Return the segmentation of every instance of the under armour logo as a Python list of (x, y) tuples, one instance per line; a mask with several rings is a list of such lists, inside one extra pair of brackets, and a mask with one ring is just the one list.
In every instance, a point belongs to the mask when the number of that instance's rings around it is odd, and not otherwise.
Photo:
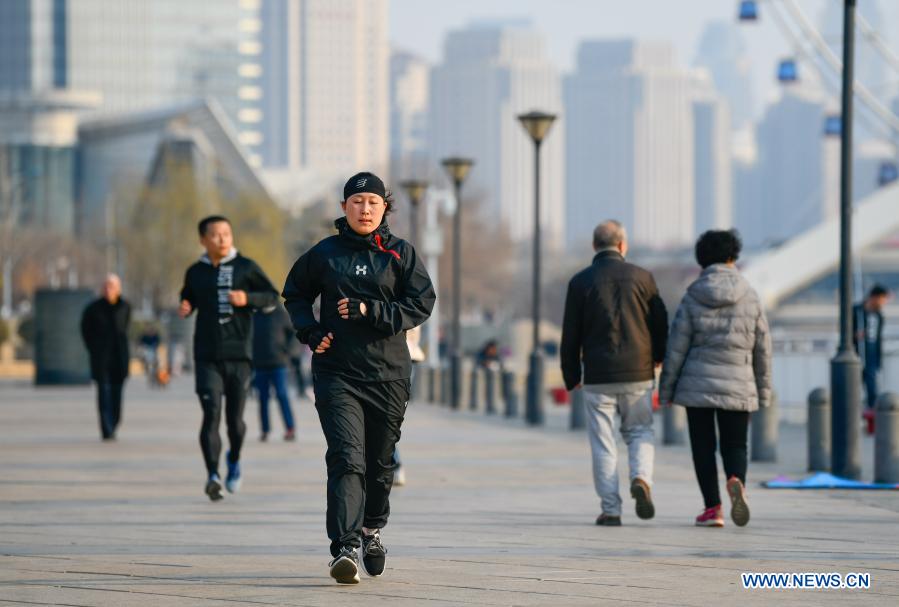
[(367, 178), (360, 178), (356, 183), (355, 188), (360, 188), (365, 186), (367, 182)]
[(357, 265), (355, 268), (355, 272), (356, 276), (363, 275), (367, 275), (367, 266), (365, 265), (360, 265), (362, 266)]

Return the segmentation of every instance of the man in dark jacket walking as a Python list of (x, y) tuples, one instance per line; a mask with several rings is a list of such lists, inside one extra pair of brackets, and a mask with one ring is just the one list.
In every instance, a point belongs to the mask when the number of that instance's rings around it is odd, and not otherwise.
[(102, 296), (87, 306), (83, 313), (81, 321), (81, 332), (83, 340), (90, 355), (91, 373), (92, 379), (97, 383), (99, 419), (102, 439), (106, 441), (115, 440), (115, 435), (121, 420), (121, 412), (123, 385), (129, 373), (129, 359), (128, 330), (130, 322), (131, 310), (130, 304), (121, 297), (121, 283), (119, 277), (111, 273), (106, 279), (101, 291)]
[(268, 407), (270, 392), (273, 387), (278, 401), (285, 428), (284, 441), (295, 441), (295, 426), (287, 386), (288, 365), (290, 361), (291, 350), (295, 342), (294, 332), (290, 318), (283, 305), (278, 304), (272, 308), (267, 308), (255, 314), (253, 318), (253, 349), (254, 383), (259, 399), (261, 430), (261, 440), (266, 441), (271, 428)]
[(196, 389), (203, 412), (203, 421), (199, 437), (208, 475), (205, 491), (212, 501), (220, 500), (222, 486), (218, 471), (221, 443), (219, 432), (223, 397), (230, 448), (227, 457), (226, 489), (233, 494), (241, 485), (240, 453), (246, 430), (243, 414), (251, 377), (251, 350), (252, 314), (256, 309), (274, 305), (277, 301), (277, 292), (257, 264), (249, 258), (241, 256), (233, 246), (231, 223), (223, 216), (210, 216), (199, 222), (198, 229), (201, 243), (206, 250), (205, 254), (187, 270), (181, 294), (180, 317), (185, 318), (196, 309), (198, 313), (194, 337), (195, 377)]
[(878, 374), (882, 365), (882, 351), (884, 320), (883, 309), (890, 297), (890, 291), (882, 285), (877, 284), (871, 288), (868, 295), (864, 301), (854, 306), (853, 313), (853, 323), (856, 351), (862, 359), (863, 367), (863, 379), (865, 384), (867, 400), (866, 404), (869, 414), (873, 411), (878, 395)]
[(582, 386), (590, 418), (590, 434), (595, 487), (602, 503), (602, 512), (596, 525), (617, 526), (621, 524), (621, 502), (617, 469), (617, 446), (614, 431), (615, 413), (621, 416), (620, 431), (628, 447), (632, 496), (636, 501), (636, 514), (643, 519), (653, 518), (654, 510), (650, 492), (654, 453), (652, 419), (652, 392), (655, 368), (664, 360), (668, 328), (667, 313), (653, 278), (648, 271), (626, 262), (627, 244), (625, 228), (619, 222), (610, 220), (599, 225), (594, 232), (594, 248), (596, 252), (592, 265), (575, 275), (569, 284), (565, 308), (560, 356), (564, 380), (569, 391)]

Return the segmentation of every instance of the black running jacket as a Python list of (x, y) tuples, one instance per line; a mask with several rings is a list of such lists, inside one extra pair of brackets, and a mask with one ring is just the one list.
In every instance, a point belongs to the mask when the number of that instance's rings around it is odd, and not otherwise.
[[(335, 335), (330, 348), (321, 354), (314, 354), (312, 361), (313, 374), (330, 374), (364, 382), (376, 382), (409, 379), (411, 372), (411, 362), (404, 332), (421, 324), (429, 317), (437, 298), (428, 273), (412, 245), (392, 235), (386, 222), (368, 236), (361, 236), (350, 228), (345, 217), (335, 221), (338, 234), (322, 240), (298, 259), (289, 274), (282, 294), (299, 340), (315, 350), (323, 330)], [(338, 314), (338, 301), (344, 297), (359, 299), (366, 303), (368, 315), (357, 320), (344, 320)], [(313, 302), (321, 295), (319, 321), (313, 315)]]

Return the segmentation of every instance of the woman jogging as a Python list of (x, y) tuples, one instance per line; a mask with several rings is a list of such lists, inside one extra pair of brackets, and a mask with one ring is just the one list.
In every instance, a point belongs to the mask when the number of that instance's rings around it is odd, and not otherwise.
[[(385, 569), (386, 551), (379, 536), (389, 517), (389, 498), (395, 467), (394, 453), (409, 396), (411, 363), (404, 332), (426, 321), (437, 299), (430, 278), (412, 245), (392, 235), (384, 218), (391, 210), (392, 200), (381, 179), (371, 173), (358, 173), (347, 181), (341, 206), (346, 215), (335, 222), (339, 234), (324, 239), (297, 260), (287, 278), (283, 296), (299, 339), (313, 350), (312, 368), (315, 404), (327, 442), (327, 532), (331, 542), (330, 575), (339, 583), (359, 583), (357, 549), (362, 548), (362, 565), (369, 576), (380, 576)], [(313, 317), (313, 301), (320, 296), (320, 319)]]
[(741, 249), (741, 242), (736, 230), (704, 232), (695, 245), (696, 260), (703, 269), (699, 278), (691, 284), (678, 309), (669, 335), (667, 352), (660, 381), (659, 402), (686, 406), (689, 432), (695, 471), (705, 503), (705, 509), (695, 520), (697, 526), (720, 527), (724, 526), (716, 461), (716, 420), (721, 454), (727, 479), (727, 492), (731, 501), (731, 517), (736, 525), (745, 526), (751, 517), (744, 493), (747, 467), (747, 436), (750, 413), (771, 403), (771, 345), (767, 321), (758, 296), (735, 266)]

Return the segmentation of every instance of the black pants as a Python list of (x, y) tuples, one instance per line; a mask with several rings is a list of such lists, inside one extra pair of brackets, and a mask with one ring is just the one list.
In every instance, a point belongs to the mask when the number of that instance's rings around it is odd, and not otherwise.
[[(741, 411), (732, 411), (710, 408), (687, 407), (688, 425), (695, 472), (707, 509), (721, 504), (716, 458), (716, 442), (720, 442), (720, 447), (726, 478), (737, 476), (745, 486), (747, 467), (747, 438), (750, 413)], [(716, 416), (720, 440), (716, 440), (715, 420)]]
[(316, 407), (327, 443), (326, 461), (328, 478), (326, 526), (332, 555), (337, 556), (342, 546), (360, 547), (362, 527), (381, 528), (386, 525), (389, 515), (389, 496), (396, 467), (394, 454), (409, 395), (409, 380), (367, 383), (355, 382), (331, 375), (316, 375), (313, 380)]
[(246, 431), (246, 426), (243, 420), (245, 404), (252, 374), (250, 361), (196, 361), (195, 377), (197, 394), (203, 411), (203, 420), (199, 436), (199, 440), (208, 474), (217, 474), (221, 449), (221, 440), (219, 432), (223, 397), (225, 402), (225, 415), (230, 447), (229, 459), (231, 463), (239, 461), (241, 449)]
[(105, 381), (97, 381), (98, 409), (98, 414), (102, 438), (107, 439), (114, 438), (117, 429), (121, 420), (121, 413), (123, 384), (122, 380), (116, 383)]

